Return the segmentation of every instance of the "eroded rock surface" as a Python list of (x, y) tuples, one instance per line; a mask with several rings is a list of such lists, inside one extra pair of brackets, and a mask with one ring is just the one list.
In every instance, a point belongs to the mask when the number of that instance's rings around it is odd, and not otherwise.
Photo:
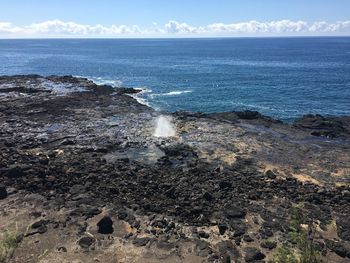
[(254, 112), (235, 112), (208, 114), (179, 112), (171, 114), (177, 136), (165, 138), (154, 137), (155, 120), (161, 114), (146, 106), (140, 104), (131, 96), (137, 96), (137, 90), (97, 85), (84, 78), (31, 75), (0, 77), (0, 209), (0, 227), (2, 232), (12, 228), (24, 236), (10, 258), (10, 262), (228, 262), (251, 262), (272, 259), (283, 243), (295, 247), (295, 240), (291, 240), (291, 232), (306, 233), (322, 256), (332, 262), (348, 262), (350, 255), (349, 242), (350, 191), (349, 187), (350, 161), (349, 117), (336, 117), (306, 116), (289, 125)]

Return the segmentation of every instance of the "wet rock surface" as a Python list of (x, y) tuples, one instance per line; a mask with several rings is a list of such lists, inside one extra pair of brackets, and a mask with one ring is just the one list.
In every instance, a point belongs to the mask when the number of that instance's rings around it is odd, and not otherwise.
[[(296, 229), (308, 229), (307, 234), (320, 244), (319, 249), (331, 262), (344, 262), (349, 253), (350, 180), (350, 158), (349, 117), (336, 117), (306, 116), (289, 125), (254, 112), (235, 112), (208, 114), (179, 112), (171, 114), (178, 134), (174, 137), (158, 138), (153, 136), (155, 120), (159, 113), (135, 100), (138, 90), (97, 85), (87, 79), (64, 76), (44, 77), (31, 75), (0, 77), (0, 222), (0, 226), (7, 226), (19, 219), (19, 212), (28, 210), (29, 227), (20, 246), (30, 245), (31, 238), (46, 238), (54, 243), (47, 242), (48, 262), (54, 262), (55, 253), (64, 254), (66, 262), (72, 262), (78, 256), (86, 262), (94, 262), (92, 254), (104, 262), (143, 262), (152, 255), (154, 262), (231, 262), (258, 262), (272, 258), (282, 244), (296, 245), (289, 235)], [(23, 248), (14, 253), (12, 262), (38, 262), (26, 254)], [(57, 247), (64, 247), (66, 252), (59, 251)], [(119, 253), (108, 254), (112, 250)]]

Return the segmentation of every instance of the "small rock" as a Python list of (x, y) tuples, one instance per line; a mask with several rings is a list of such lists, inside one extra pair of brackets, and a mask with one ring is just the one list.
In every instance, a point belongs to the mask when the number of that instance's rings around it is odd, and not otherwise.
[(244, 258), (246, 262), (252, 262), (257, 260), (261, 260), (265, 258), (265, 255), (258, 249), (254, 247), (246, 247), (245, 249), (244, 247), (245, 256)]
[(243, 238), (244, 241), (246, 242), (250, 242), (254, 241), (252, 237), (248, 235), (244, 235)]
[(266, 171), (265, 175), (270, 179), (275, 179), (277, 177), (275, 173), (270, 170)]
[(128, 213), (127, 212), (122, 210), (123, 211), (119, 211), (118, 214), (118, 219), (123, 220), (124, 220), (128, 217)]
[(60, 252), (67, 252), (67, 249), (65, 247), (61, 246), (60, 248), (59, 246), (57, 250)]
[(42, 234), (48, 231), (47, 226), (46, 227), (47, 221), (45, 220), (40, 220), (32, 224), (31, 228), (33, 229), (27, 233), (26, 234), (25, 236), (30, 236), (36, 234)]
[(37, 229), (37, 233), (42, 234), (46, 232), (48, 231), (46, 230), (48, 230), (46, 225), (42, 225), (38, 228)]
[(224, 235), (228, 227), (224, 224), (219, 224), (218, 227), (220, 235)]
[(262, 248), (266, 248), (271, 250), (272, 249), (276, 248), (277, 244), (277, 242), (276, 241), (266, 240), (264, 241), (260, 244)]
[(96, 240), (92, 237), (82, 237), (78, 242), (78, 243), (82, 249), (83, 248), (86, 249), (90, 247), (95, 241)]
[(203, 231), (199, 231), (198, 233), (199, 237), (207, 239), (208, 237), (209, 239), (209, 234)]
[(0, 200), (3, 199), (5, 199), (6, 198), (8, 194), (6, 189), (5, 186), (1, 185), (0, 186)]
[(92, 217), (101, 213), (101, 209), (100, 209), (96, 207), (87, 207), (85, 211), (83, 211), (83, 213), (87, 219), (89, 218), (93, 218)]
[(32, 224), (32, 228), (36, 230), (36, 231), (31, 232), (28, 234), (44, 234), (47, 230), (47, 225), (46, 227), (47, 221), (45, 220), (39, 220)]
[(105, 234), (112, 234), (114, 231), (113, 227), (113, 223), (112, 219), (108, 216), (104, 216), (97, 224), (98, 228), (98, 233)]
[(40, 227), (41, 227), (41, 226), (46, 224), (46, 221), (44, 220), (40, 220), (35, 222), (34, 222), (31, 227), (34, 229), (36, 229)]
[(72, 145), (76, 144), (76, 141), (70, 139), (66, 139), (62, 141), (61, 144), (62, 145)]
[(34, 211), (30, 213), (30, 215), (36, 218), (41, 217), (42, 216), (42, 212), (40, 211)]
[(137, 246), (146, 246), (148, 242), (150, 242), (151, 239), (149, 237), (146, 237), (142, 238), (136, 238), (133, 242), (134, 245)]

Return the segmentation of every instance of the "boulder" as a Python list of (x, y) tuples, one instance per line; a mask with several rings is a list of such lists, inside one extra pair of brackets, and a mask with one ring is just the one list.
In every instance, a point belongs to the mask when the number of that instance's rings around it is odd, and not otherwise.
[(114, 231), (113, 226), (113, 222), (110, 216), (105, 216), (97, 223), (98, 229), (98, 233), (105, 234), (112, 234)]
[(244, 248), (245, 257), (244, 258), (246, 262), (251, 262), (259, 260), (263, 260), (265, 257), (265, 255), (258, 249), (254, 247), (248, 247)]

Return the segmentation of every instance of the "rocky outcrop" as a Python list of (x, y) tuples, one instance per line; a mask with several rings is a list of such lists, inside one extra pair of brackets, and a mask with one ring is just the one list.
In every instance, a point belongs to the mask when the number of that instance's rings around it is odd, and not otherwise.
[[(207, 262), (251, 261), (268, 260), (284, 242), (294, 247), (290, 232), (303, 227), (312, 229), (305, 234), (325, 245), (318, 248), (327, 257), (338, 256), (339, 261), (348, 255), (349, 236), (348, 225), (350, 195), (348, 176), (350, 157), (348, 153), (350, 146), (346, 136), (349, 123), (344, 118), (338, 119), (310, 116), (296, 121), (292, 127), (255, 112), (238, 112), (207, 114), (178, 112), (171, 115), (177, 132), (175, 137), (161, 138), (153, 136), (155, 119), (158, 113), (127, 95), (137, 91), (97, 85), (84, 78), (29, 75), (29, 76), (0, 77), (0, 183), (0, 201), (12, 209), (12, 197), (15, 192), (20, 200), (36, 194), (39, 203), (48, 211), (46, 218), (44, 213), (31, 211), (34, 218), (25, 238), (49, 235), (61, 232), (73, 239), (76, 246), (72, 251), (80, 249), (85, 253), (96, 251), (107, 251), (106, 247), (121, 243), (127, 247), (132, 245), (136, 251), (148, 251), (162, 259), (167, 258), (158, 251), (168, 251), (167, 257), (178, 255), (182, 260), (189, 252)], [(312, 233), (314, 224), (325, 232), (335, 221), (337, 228), (330, 242), (325, 240), (320, 233)], [(339, 137), (342, 141), (310, 135), (314, 129), (329, 137)], [(70, 249), (60, 245), (57, 250), (69, 254)]]
[(350, 117), (344, 116), (346, 117), (326, 117), (319, 115), (306, 115), (294, 121), (293, 126), (301, 129), (309, 131), (311, 135), (316, 136), (323, 136), (332, 138), (339, 137), (350, 137)]

